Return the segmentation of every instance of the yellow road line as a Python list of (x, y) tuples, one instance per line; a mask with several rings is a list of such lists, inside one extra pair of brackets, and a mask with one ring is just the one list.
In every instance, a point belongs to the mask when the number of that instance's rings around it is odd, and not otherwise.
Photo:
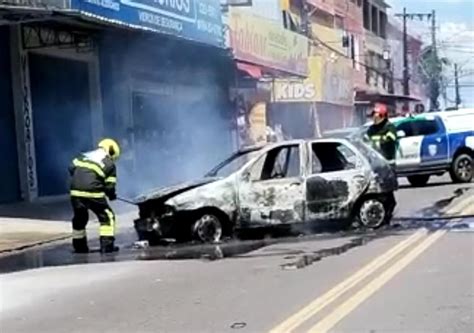
[(419, 230), (409, 237), (402, 241), (386, 252), (375, 259), (348, 278), (327, 292), (275, 327), (269, 333), (286, 333), (290, 332), (296, 328), (333, 302), (351, 288), (370, 275), (417, 241), (426, 235), (427, 231), (425, 228)]
[(338, 307), (326, 317), (311, 328), (307, 333), (323, 333), (328, 331), (336, 325), (340, 321), (378, 290), (382, 287), (396, 275), (417, 258), (421, 254), (447, 232), (446, 230), (439, 230), (427, 238), (423, 242), (419, 244), (407, 254), (374, 279), (352, 297)]
[(474, 204), (474, 198), (470, 197), (468, 197), (447, 210), (444, 215), (459, 215), (463, 213), (466, 213), (466, 210), (469, 211), (471, 210), (469, 206), (473, 206)]

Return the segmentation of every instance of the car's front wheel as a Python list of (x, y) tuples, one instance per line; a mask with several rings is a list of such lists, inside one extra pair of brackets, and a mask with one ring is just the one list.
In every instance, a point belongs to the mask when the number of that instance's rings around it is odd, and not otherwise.
[(452, 181), (456, 183), (467, 183), (471, 181), (474, 176), (473, 159), (470, 155), (466, 154), (459, 154), (454, 160), (451, 167), (450, 174)]
[(193, 239), (200, 241), (204, 243), (216, 243), (221, 241), (223, 234), (223, 223), (219, 217), (215, 214), (206, 212), (199, 215), (199, 216), (193, 223), (191, 229)]
[(425, 186), (428, 182), (430, 178), (430, 175), (418, 175), (414, 176), (411, 176), (407, 177), (408, 181), (412, 186), (419, 187)]

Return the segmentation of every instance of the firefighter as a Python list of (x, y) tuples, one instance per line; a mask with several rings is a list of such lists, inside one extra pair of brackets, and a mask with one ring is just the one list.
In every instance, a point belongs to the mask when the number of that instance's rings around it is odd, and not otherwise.
[(108, 253), (118, 251), (118, 247), (114, 246), (115, 234), (115, 215), (108, 203), (107, 198), (112, 201), (116, 199), (116, 170), (115, 161), (120, 157), (120, 148), (116, 141), (108, 138), (100, 141), (97, 149), (86, 153), (82, 154), (73, 160), (69, 168), (71, 178), (70, 193), (72, 207), (74, 215), (72, 221), (73, 232), (72, 235), (72, 241), (73, 247), (76, 253), (85, 253), (89, 252), (87, 241), (86, 228), (88, 221), (88, 210), (92, 211), (98, 218), (100, 225), (100, 249), (101, 253)]
[(389, 120), (387, 106), (381, 103), (376, 103), (372, 111), (373, 123), (368, 129), (366, 135), (374, 148), (382, 154), (389, 163), (393, 166), (395, 165), (395, 161), (397, 148), (397, 139), (396, 128)]

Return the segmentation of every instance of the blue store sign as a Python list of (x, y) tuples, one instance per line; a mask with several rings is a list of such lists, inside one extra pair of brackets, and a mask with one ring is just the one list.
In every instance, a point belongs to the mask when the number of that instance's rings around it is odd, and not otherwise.
[(219, 0), (72, 0), (71, 4), (72, 8), (80, 11), (84, 14), (92, 17), (114, 23), (124, 24), (130, 27), (151, 30), (205, 43), (223, 47), (223, 35), (221, 11)]

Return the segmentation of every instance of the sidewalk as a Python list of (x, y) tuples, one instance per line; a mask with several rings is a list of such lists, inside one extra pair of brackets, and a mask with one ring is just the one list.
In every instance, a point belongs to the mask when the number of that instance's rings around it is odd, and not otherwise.
[[(63, 200), (52, 203), (20, 203), (5, 205), (0, 205), (0, 255), (12, 251), (20, 250), (29, 247), (69, 239), (71, 232), (71, 221), (72, 212), (68, 200)], [(118, 226), (118, 231), (131, 227), (131, 222), (137, 215), (137, 209), (132, 206), (113, 202), (112, 206), (117, 215)], [(90, 213), (90, 222), (87, 227), (88, 233), (88, 237), (91, 239), (98, 237), (98, 232), (99, 226), (94, 215)]]

